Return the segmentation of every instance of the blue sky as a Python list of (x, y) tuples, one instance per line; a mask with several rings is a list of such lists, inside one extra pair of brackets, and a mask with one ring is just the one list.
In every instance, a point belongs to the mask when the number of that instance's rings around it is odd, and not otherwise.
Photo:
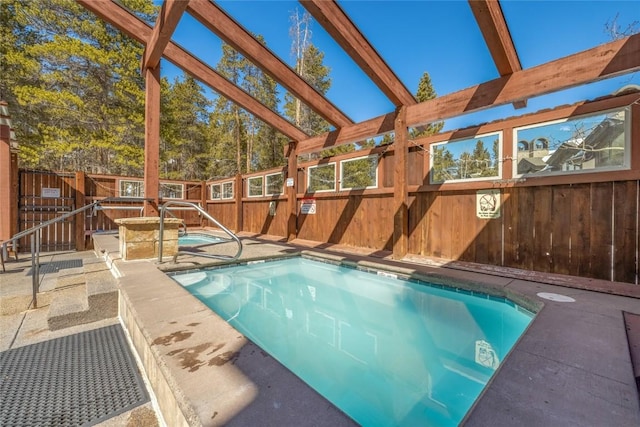
[[(411, 92), (415, 93), (422, 73), (428, 71), (438, 95), (445, 95), (498, 77), (498, 73), (466, 0), (436, 1), (382, 1), (350, 0), (338, 2)], [(640, 30), (640, 0), (612, 1), (544, 1), (503, 0), (501, 4), (523, 67), (527, 68), (578, 52), (611, 40), (611, 35), (605, 31), (605, 24), (616, 18), (621, 31), (637, 21), (636, 30)], [(326, 33), (319, 24), (314, 23), (312, 41), (325, 55), (325, 63), (331, 70), (332, 86), (326, 96), (353, 120), (358, 122), (393, 111), (393, 105)], [(268, 47), (277, 55), (291, 65), (290, 15), (297, 9), (302, 13), (304, 9), (298, 2), (265, 0), (257, 1), (218, 1), (219, 5), (251, 32), (264, 36)], [(640, 72), (529, 100), (527, 109), (514, 110), (510, 105), (445, 121), (445, 129), (459, 128), (497, 119), (609, 94), (627, 84), (640, 84)], [(172, 39), (213, 67), (221, 57), (220, 40), (186, 13)], [(163, 59), (161, 73), (171, 79), (181, 75), (180, 71)]]

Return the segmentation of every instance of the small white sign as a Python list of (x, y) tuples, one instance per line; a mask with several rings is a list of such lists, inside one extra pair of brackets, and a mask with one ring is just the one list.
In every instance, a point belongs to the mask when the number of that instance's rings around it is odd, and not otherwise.
[(486, 190), (478, 190), (476, 198), (477, 218), (488, 219), (500, 218), (501, 212), (501, 194), (499, 189), (490, 189)]
[(286, 181), (286, 187), (293, 187), (294, 185), (294, 178), (287, 178)]
[(313, 215), (316, 214), (316, 200), (314, 199), (302, 199), (301, 202), (300, 213), (303, 214)]
[(59, 198), (61, 193), (59, 188), (42, 188), (41, 195), (42, 198)]

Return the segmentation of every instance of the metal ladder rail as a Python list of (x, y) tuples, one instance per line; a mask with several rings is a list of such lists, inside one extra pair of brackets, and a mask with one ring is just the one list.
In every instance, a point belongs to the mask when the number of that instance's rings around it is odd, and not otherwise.
[[(181, 224), (183, 228), (184, 231), (182, 233), (183, 237), (185, 235), (187, 235), (187, 225), (185, 220), (177, 217), (171, 210), (167, 210), (167, 212), (172, 218), (179, 219), (181, 220)], [(179, 229), (178, 233), (179, 237), (181, 235)]]
[(34, 308), (37, 308), (37, 294), (39, 290), (40, 274), (40, 264), (39, 260), (40, 252), (40, 246), (41, 231), (46, 228), (61, 221), (90, 209), (94, 209), (104, 203), (109, 202), (134, 201), (138, 202), (142, 199), (123, 198), (117, 197), (112, 197), (93, 202), (89, 204), (37, 225), (29, 229), (17, 233), (9, 239), (1, 243), (0, 257), (3, 257), (2, 267), (4, 273), (4, 258), (7, 251), (7, 245), (11, 242), (17, 255), (16, 242), (21, 238), (29, 236), (31, 249), (32, 281), (32, 293)]
[(165, 214), (169, 206), (177, 205), (180, 206), (191, 207), (196, 210), (206, 218), (222, 230), (230, 237), (229, 242), (234, 241), (238, 245), (238, 249), (234, 256), (185, 252), (178, 251), (173, 257), (174, 264), (180, 254), (187, 254), (216, 259), (231, 261), (237, 260), (241, 255), (243, 248), (242, 243), (236, 235), (224, 226), (199, 205), (193, 202), (179, 201), (167, 201), (161, 206), (160, 211), (159, 239), (158, 252), (158, 263), (162, 263), (163, 251), (164, 220)]

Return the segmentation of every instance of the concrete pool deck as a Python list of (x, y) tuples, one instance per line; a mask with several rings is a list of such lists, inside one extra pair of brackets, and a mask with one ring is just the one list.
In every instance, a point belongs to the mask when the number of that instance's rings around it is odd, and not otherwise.
[[(344, 258), (356, 263), (372, 263), (409, 274), (478, 283), (492, 292), (511, 296), (542, 308), (464, 421), (467, 426), (562, 425), (598, 426), (609, 425), (627, 426), (640, 425), (640, 405), (622, 312), (640, 314), (640, 299), (606, 294), (512, 278), (418, 264), (394, 262), (382, 254), (375, 258), (332, 251), (333, 257)], [(121, 294), (120, 315), (145, 363), (148, 375), (154, 385), (161, 407), (168, 425), (255, 425), (353, 425), (352, 421), (221, 319), (162, 272), (154, 261), (123, 262), (118, 259), (117, 240), (112, 236), (94, 236), (95, 246), (119, 272)], [(281, 256), (298, 252), (305, 247), (244, 237), (243, 259)], [(193, 268), (195, 263), (210, 264), (209, 260), (180, 256), (178, 265), (160, 264), (160, 269)], [(560, 294), (576, 299), (570, 303), (544, 300), (536, 295), (541, 292)], [(630, 294), (640, 296), (640, 286), (617, 284)]]
[[(525, 280), (527, 272), (512, 271), (511, 278), (469, 271), (469, 266), (437, 267), (433, 260), (409, 259), (405, 262), (392, 261), (388, 253), (370, 253), (337, 247), (312, 248), (310, 242), (296, 241), (292, 245), (241, 234), (244, 245), (243, 259), (292, 255), (304, 250), (361, 265), (376, 265), (380, 268), (437, 280), (474, 282), (493, 293), (512, 296), (521, 303), (542, 307), (524, 335), (500, 368), (464, 421), (467, 426), (606, 426), (640, 426), (640, 402), (622, 312), (640, 314), (640, 286), (613, 283), (629, 296), (625, 297)], [(124, 262), (119, 257), (117, 235), (94, 235), (96, 251), (119, 278), (119, 320), (126, 329), (138, 354), (168, 426), (195, 425), (258, 425), (347, 426), (355, 423), (276, 361), (246, 339), (160, 270), (186, 269), (213, 264), (211, 260), (187, 256), (178, 257), (178, 266), (167, 262), (158, 265), (155, 260)], [(566, 303), (544, 300), (536, 296), (541, 291), (572, 297), (576, 302)], [(603, 286), (590, 280), (572, 278), (576, 287)], [(235, 251), (220, 244), (215, 251)], [(549, 281), (567, 282), (566, 278), (550, 277)], [(628, 333), (639, 334), (637, 327)]]

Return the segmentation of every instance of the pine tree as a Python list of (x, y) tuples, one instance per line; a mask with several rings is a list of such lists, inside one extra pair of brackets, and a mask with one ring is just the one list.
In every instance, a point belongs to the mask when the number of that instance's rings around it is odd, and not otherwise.
[(208, 120), (210, 101), (205, 97), (202, 87), (192, 76), (186, 76), (181, 80), (175, 79), (173, 85), (169, 85), (166, 79), (162, 79), (161, 104), (161, 173), (163, 177), (173, 179), (206, 179), (206, 167), (208, 163), (208, 144), (206, 132)]
[[(52, 169), (81, 170), (100, 173), (138, 174), (142, 172), (144, 137), (144, 82), (138, 71), (142, 46), (96, 17), (71, 0), (50, 0), (44, 8), (42, 3), (25, 0), (6, 0), (1, 3), (3, 24), (9, 28), (8, 43), (3, 43), (2, 95), (11, 105), (18, 139), (21, 143), (20, 160), (24, 166)], [(155, 7), (149, 2), (141, 0), (123, 1), (125, 6), (152, 20)]]
[[(430, 76), (428, 72), (424, 72), (420, 80), (416, 94), (416, 99), (420, 102), (424, 102), (437, 97), (437, 93), (433, 87)], [(444, 122), (439, 121), (426, 125), (418, 126), (410, 130), (410, 135), (412, 139), (436, 134), (440, 132), (444, 126)]]

